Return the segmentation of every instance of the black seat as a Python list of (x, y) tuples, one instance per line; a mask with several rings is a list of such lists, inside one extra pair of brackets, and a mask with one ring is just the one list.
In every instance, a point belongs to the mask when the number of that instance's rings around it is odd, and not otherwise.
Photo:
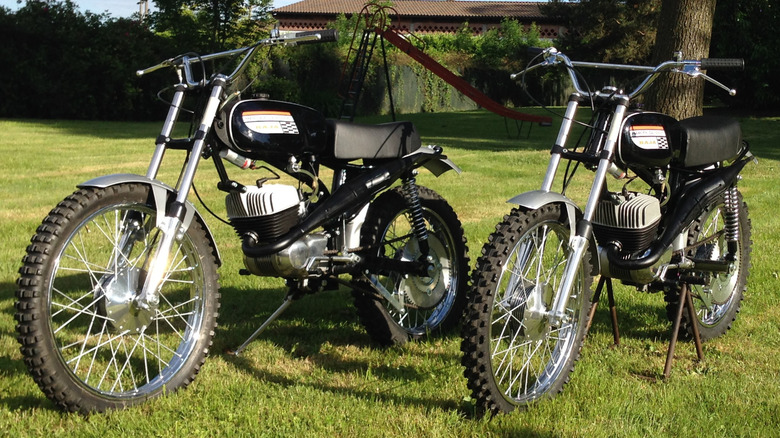
[(363, 125), (337, 120), (328, 120), (329, 136), (333, 146), (333, 153), (335, 158), (345, 160), (365, 159), (366, 160), (396, 158), (406, 155), (420, 148), (421, 144), (420, 138), (412, 122), (395, 122), (376, 125)]
[(681, 120), (672, 130), (672, 140), (676, 154), (675, 161), (685, 167), (694, 167), (705, 166), (736, 158), (742, 150), (742, 142), (741, 129), (738, 121), (730, 117), (710, 116), (700, 116)]

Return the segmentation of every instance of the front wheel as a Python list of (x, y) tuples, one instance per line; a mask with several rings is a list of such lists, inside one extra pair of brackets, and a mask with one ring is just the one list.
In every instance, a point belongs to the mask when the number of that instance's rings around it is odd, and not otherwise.
[[(403, 308), (399, 309), (385, 299), (362, 291), (355, 291), (355, 303), (360, 319), (370, 336), (377, 342), (383, 345), (403, 344), (409, 340), (423, 337), (429, 333), (450, 330), (459, 323), (465, 305), (469, 263), (466, 242), (461, 224), (451, 206), (437, 193), (425, 187), (418, 187), (423, 216), (428, 233), (429, 255), (433, 269), (430, 276), (404, 275), (397, 273), (371, 274), (371, 279), (384, 287)], [(412, 218), (400, 187), (383, 193), (373, 201), (362, 229), (363, 246), (379, 257), (415, 262), (422, 254), (412, 226)]]
[(563, 321), (553, 327), (548, 318), (555, 294), (563, 280), (564, 267), (570, 260), (570, 229), (563, 205), (550, 204), (531, 211), (513, 210), (497, 228), (483, 248), (472, 277), (473, 288), (466, 312), (462, 343), (464, 374), (480, 411), (493, 413), (508, 412), (560, 392), (567, 381), (579, 356), (585, 334), (590, 303), (590, 261), (588, 251), (579, 263)]
[(143, 285), (162, 233), (156, 226), (156, 207), (150, 187), (139, 184), (122, 184), (101, 189), (89, 188), (77, 191), (57, 205), (39, 227), (27, 249), (18, 281), (16, 312), (18, 337), (25, 362), (37, 384), (52, 401), (65, 410), (85, 413), (135, 405), (149, 398), (187, 385), (193, 380), (204, 361), (212, 341), (219, 303), (216, 251), (198, 219), (193, 220), (188, 230), (174, 244), (160, 288), (158, 307), (139, 306), (135, 299)]

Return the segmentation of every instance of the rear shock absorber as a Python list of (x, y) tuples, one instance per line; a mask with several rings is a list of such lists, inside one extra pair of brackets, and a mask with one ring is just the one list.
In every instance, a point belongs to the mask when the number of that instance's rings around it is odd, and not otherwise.
[(739, 201), (738, 192), (736, 186), (732, 186), (724, 192), (724, 228), (728, 249), (727, 259), (731, 261), (735, 260), (738, 251), (739, 239)]
[(417, 171), (413, 170), (404, 176), (402, 190), (411, 215), (412, 224), (422, 255), (428, 256), (428, 233), (419, 196), (419, 189), (417, 185), (415, 176)]

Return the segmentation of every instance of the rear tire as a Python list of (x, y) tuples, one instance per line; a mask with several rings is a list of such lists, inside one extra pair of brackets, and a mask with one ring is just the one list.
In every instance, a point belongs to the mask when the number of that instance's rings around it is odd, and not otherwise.
[[(681, 323), (680, 336), (687, 339), (693, 339), (693, 324), (697, 324), (701, 339), (705, 341), (721, 336), (729, 330), (739, 311), (746, 287), (750, 266), (751, 242), (751, 222), (749, 218), (747, 205), (739, 194), (738, 198), (739, 212), (738, 218), (739, 228), (739, 241), (734, 270), (730, 273), (712, 275), (707, 285), (691, 284), (690, 288), (697, 317), (695, 321), (691, 321), (688, 313), (684, 311)], [(727, 252), (727, 245), (724, 233), (724, 202), (722, 197), (717, 203), (706, 211), (694, 222), (688, 234), (688, 245), (693, 245), (719, 233), (719, 237), (712, 242), (700, 246), (692, 250), (689, 256), (714, 260), (723, 260)], [(679, 290), (673, 290), (665, 293), (667, 315), (670, 321), (674, 321), (679, 301)]]
[(16, 312), (18, 339), (25, 362), (33, 378), (49, 399), (65, 410), (85, 413), (127, 407), (185, 386), (192, 382), (203, 363), (212, 343), (219, 304), (216, 250), (207, 236), (204, 225), (195, 218), (181, 240), (174, 242), (170, 264), (161, 282), (159, 307), (151, 310), (140, 308), (134, 302), (148, 271), (148, 262), (159, 240), (155, 204), (148, 186), (140, 184), (123, 184), (104, 188), (88, 188), (77, 191), (58, 204), (44, 220), (30, 241), (18, 281)]
[[(469, 264), (466, 242), (461, 224), (451, 206), (437, 193), (425, 187), (417, 187), (429, 236), (428, 241), (433, 256), (434, 274), (429, 277), (411, 275), (404, 277), (399, 274), (379, 275), (370, 274), (388, 290), (395, 298), (406, 306), (403, 313), (386, 300), (362, 291), (355, 291), (355, 303), (360, 319), (370, 336), (378, 343), (385, 346), (405, 344), (409, 339), (419, 339), (431, 333), (448, 331), (459, 323), (465, 306)], [(398, 259), (416, 259), (419, 255), (419, 246), (413, 231), (410, 213), (400, 187), (383, 193), (372, 202), (362, 229), (363, 246), (369, 248), (376, 255)]]

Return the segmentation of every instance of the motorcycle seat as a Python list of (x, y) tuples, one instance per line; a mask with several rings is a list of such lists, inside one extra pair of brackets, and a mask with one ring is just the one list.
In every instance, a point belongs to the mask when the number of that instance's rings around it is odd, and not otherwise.
[(374, 125), (363, 125), (337, 120), (328, 120), (329, 137), (335, 159), (350, 160), (362, 159), (371, 160), (378, 159), (399, 158), (421, 148), (421, 140), (412, 122), (396, 122)]
[(693, 167), (706, 166), (716, 163), (736, 158), (742, 150), (742, 138), (740, 125), (737, 120), (729, 117), (711, 116), (699, 116), (682, 120), (672, 129), (673, 133), (671, 141), (675, 143), (675, 161), (685, 167)]

